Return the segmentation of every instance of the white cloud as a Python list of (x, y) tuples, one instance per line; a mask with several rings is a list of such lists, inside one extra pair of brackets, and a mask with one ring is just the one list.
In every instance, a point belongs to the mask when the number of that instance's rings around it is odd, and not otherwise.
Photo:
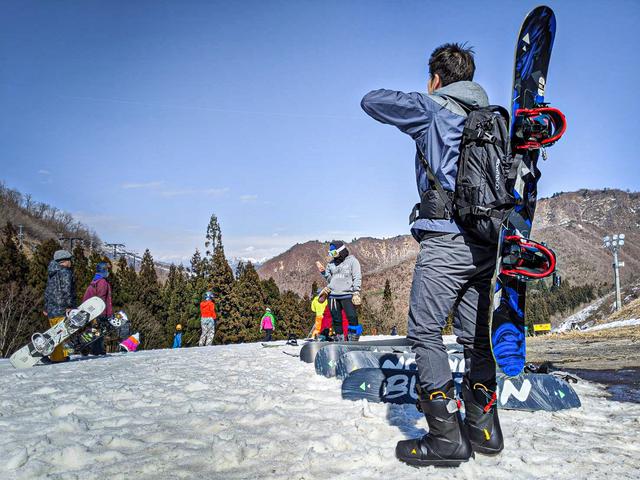
[(121, 185), (121, 189), (152, 189), (157, 188), (163, 185), (165, 183), (162, 181), (150, 181), (152, 182), (140, 183), (125, 183)]
[(51, 172), (47, 170), (43, 169), (37, 171), (38, 174), (46, 176), (51, 175)]
[(161, 195), (165, 197), (170, 197), (198, 195), (219, 197), (224, 195), (225, 193), (229, 191), (229, 188), (221, 188), (217, 189), (213, 188), (205, 189), (186, 188), (180, 189), (161, 191)]
[(240, 199), (242, 203), (249, 203), (255, 201), (258, 197), (258, 195), (242, 195), (241, 194)]

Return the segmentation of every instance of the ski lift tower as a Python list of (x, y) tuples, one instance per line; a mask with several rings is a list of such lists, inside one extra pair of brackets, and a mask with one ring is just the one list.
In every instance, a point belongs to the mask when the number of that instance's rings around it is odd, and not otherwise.
[(603, 247), (608, 249), (613, 255), (613, 263), (616, 297), (616, 312), (622, 308), (621, 300), (620, 281), (619, 268), (624, 266), (624, 262), (619, 262), (618, 257), (618, 251), (624, 244), (625, 234), (616, 234), (611, 237), (607, 236), (603, 237)]

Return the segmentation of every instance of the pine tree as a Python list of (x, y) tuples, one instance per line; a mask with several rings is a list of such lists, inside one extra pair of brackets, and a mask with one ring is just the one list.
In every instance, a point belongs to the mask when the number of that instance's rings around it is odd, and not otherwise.
[(177, 324), (183, 325), (183, 345), (187, 346), (194, 343), (193, 339), (199, 337), (199, 325), (195, 326), (189, 322), (191, 312), (191, 293), (188, 288), (186, 275), (183, 267), (179, 266), (171, 265), (168, 277), (162, 289), (163, 305), (166, 311), (167, 319), (165, 326), (166, 335), (169, 340), (172, 339)]
[(72, 266), (76, 290), (76, 298), (80, 301), (83, 297), (85, 292), (93, 277), (93, 272), (90, 270), (88, 260), (85, 254), (84, 249), (81, 244), (77, 243), (72, 253), (73, 257)]
[(13, 283), (22, 288), (26, 286), (28, 278), (29, 268), (28, 260), (19, 247), (16, 232), (12, 224), (9, 221), (2, 230), (2, 237), (0, 245), (0, 285), (5, 285)]
[(382, 304), (380, 315), (380, 328), (379, 334), (388, 334), (390, 331), (392, 326), (397, 324), (396, 312), (393, 300), (393, 295), (389, 280), (386, 279), (384, 288)]
[(39, 328), (43, 322), (43, 317), (39, 308), (39, 302), (35, 292), (29, 285), (29, 263), (24, 253), (19, 246), (15, 230), (11, 224), (7, 223), (0, 234), (0, 357), (8, 356), (27, 342), (31, 334)]
[(281, 294), (279, 303), (272, 309), (277, 321), (276, 330), (274, 333), (274, 338), (286, 339), (290, 335), (294, 335), (298, 338), (304, 338), (311, 328), (312, 324), (304, 302), (297, 294), (291, 291), (286, 291)]
[[(259, 324), (266, 307), (259, 277), (251, 262), (247, 262), (241, 270), (242, 274), (233, 286), (232, 294), (227, 299), (227, 305), (231, 304), (232, 308), (219, 324), (218, 332), (220, 340), (224, 343), (233, 342), (231, 343), (257, 341), (260, 337)], [(276, 334), (280, 325), (276, 324)]]
[(162, 305), (160, 294), (160, 288), (154, 262), (149, 249), (146, 249), (142, 259), (140, 271), (138, 277), (138, 285), (137, 300), (148, 308), (149, 312), (155, 315), (160, 314)]
[(277, 305), (280, 299), (280, 292), (278, 287), (274, 279), (271, 277), (267, 280), (261, 280), (261, 288), (264, 296), (264, 300), (266, 305)]
[[(184, 342), (189, 345), (196, 344), (200, 335), (200, 304), (206, 291), (212, 290), (211, 280), (209, 276), (207, 264), (203, 259), (197, 248), (191, 259), (191, 275), (188, 281), (184, 298), (185, 305), (184, 318), (187, 327), (183, 337)], [(219, 300), (215, 298), (216, 308)]]
[(132, 328), (140, 332), (141, 336), (141, 343), (143, 348), (167, 348), (171, 341), (167, 338), (165, 324), (165, 313), (163, 309), (160, 287), (152, 256), (148, 248), (144, 253), (137, 279), (136, 301), (127, 306)]
[(60, 250), (60, 246), (58, 242), (52, 239), (49, 239), (38, 245), (29, 263), (29, 283), (34, 289), (37, 294), (43, 297), (46, 284), (48, 277), (47, 271), (49, 263), (53, 260), (54, 251)]
[(382, 329), (382, 324), (380, 314), (376, 312), (369, 302), (367, 295), (362, 295), (362, 303), (359, 308), (358, 316), (359, 320), (359, 324), (363, 327), (364, 334), (373, 334), (375, 333), (380, 334)]
[(120, 257), (114, 269), (113, 273), (110, 277), (110, 283), (112, 284), (113, 300), (114, 309), (118, 308), (126, 310), (126, 306), (134, 302), (138, 297), (138, 282), (137, 275), (133, 267), (129, 265), (125, 257)]
[(234, 286), (235, 280), (233, 272), (226, 258), (222, 241), (222, 234), (216, 216), (212, 215), (207, 231), (206, 242), (205, 241), (207, 261), (211, 278), (211, 287), (216, 299), (215, 300), (220, 326), (236, 307), (233, 296), (230, 295)]

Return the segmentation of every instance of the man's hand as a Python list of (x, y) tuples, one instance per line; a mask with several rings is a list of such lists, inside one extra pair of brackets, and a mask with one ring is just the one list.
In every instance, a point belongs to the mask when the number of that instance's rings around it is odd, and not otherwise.
[(315, 263), (320, 273), (324, 273), (325, 269), (324, 265), (321, 262), (317, 261)]
[(352, 299), (352, 301), (353, 305), (357, 306), (361, 305), (362, 301), (362, 299), (359, 291), (357, 291), (353, 294)]
[(318, 301), (321, 303), (322, 303), (326, 300), (328, 296), (331, 292), (331, 289), (327, 286), (321, 290), (321, 291), (318, 297)]

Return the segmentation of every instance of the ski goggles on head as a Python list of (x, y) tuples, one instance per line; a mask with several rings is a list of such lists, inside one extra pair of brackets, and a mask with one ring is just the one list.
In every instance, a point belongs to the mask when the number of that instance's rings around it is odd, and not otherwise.
[(344, 245), (336, 249), (330, 249), (329, 252), (328, 251), (330, 257), (336, 258), (339, 256), (340, 252), (344, 250), (347, 247)]

